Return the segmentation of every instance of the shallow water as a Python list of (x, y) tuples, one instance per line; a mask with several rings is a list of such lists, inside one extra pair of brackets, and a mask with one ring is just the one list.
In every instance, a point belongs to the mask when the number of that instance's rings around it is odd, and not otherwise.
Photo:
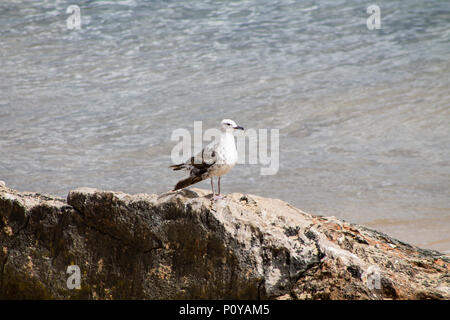
[[(159, 193), (167, 191), (182, 176), (169, 170), (171, 149), (177, 144), (169, 138), (175, 128), (193, 129), (194, 120), (203, 120), (203, 128), (215, 127), (222, 118), (231, 118), (246, 128), (275, 128), (280, 130), (280, 169), (276, 175), (261, 176), (260, 165), (239, 164), (222, 181), (223, 191), (252, 193), (285, 200), (308, 212), (334, 216), (371, 227), (413, 244), (450, 253), (450, 3), (446, 1), (376, 1), (381, 9), (381, 30), (367, 30), (367, 1), (334, 0), (322, 1), (75, 1), (81, 8), (82, 30), (68, 30), (66, 9), (73, 1), (16, 1), (0, 2), (0, 178), (13, 188), (65, 196), (70, 189), (85, 186), (135, 193)], [(201, 182), (198, 187), (209, 188), (209, 182)]]

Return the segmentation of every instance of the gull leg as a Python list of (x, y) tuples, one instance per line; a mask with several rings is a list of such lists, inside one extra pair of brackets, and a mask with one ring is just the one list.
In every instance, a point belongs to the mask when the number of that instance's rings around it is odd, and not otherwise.
[(223, 199), (223, 196), (220, 195), (220, 175), (218, 178), (218, 194), (213, 196), (214, 201), (215, 200), (218, 200)]
[(218, 180), (218, 195), (220, 195), (220, 184), (221, 178), (219, 175)]
[(211, 185), (213, 198), (215, 196), (214, 185), (213, 181), (213, 177), (211, 177)]

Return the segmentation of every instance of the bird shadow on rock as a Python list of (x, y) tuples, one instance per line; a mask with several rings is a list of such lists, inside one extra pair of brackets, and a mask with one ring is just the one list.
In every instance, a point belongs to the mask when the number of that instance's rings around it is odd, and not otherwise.
[(159, 199), (170, 196), (176, 195), (178, 194), (190, 199), (197, 198), (201, 197), (201, 195), (194, 191), (189, 189), (183, 189), (181, 190), (174, 191), (172, 190), (167, 192), (159, 195), (157, 199), (159, 200)]

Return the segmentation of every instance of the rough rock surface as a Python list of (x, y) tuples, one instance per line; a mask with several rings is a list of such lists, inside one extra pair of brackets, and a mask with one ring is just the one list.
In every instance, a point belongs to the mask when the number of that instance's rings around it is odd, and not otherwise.
[[(379, 232), (330, 217), (312, 216), (280, 200), (241, 194), (230, 194), (220, 201), (212, 202), (207, 191), (198, 189), (186, 190), (157, 196), (144, 194), (130, 195), (119, 192), (82, 188), (70, 192), (67, 200), (35, 193), (19, 193), (0, 184), (0, 298), (33, 299), (228, 299), (450, 299), (450, 258), (438, 252), (421, 249), (399, 241)], [(81, 274), (81, 289), (69, 289), (66, 282), (71, 274), (66, 269), (71, 265), (79, 266)]]

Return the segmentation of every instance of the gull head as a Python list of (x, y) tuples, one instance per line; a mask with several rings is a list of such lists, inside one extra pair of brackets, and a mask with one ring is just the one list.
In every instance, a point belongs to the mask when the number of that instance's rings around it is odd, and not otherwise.
[(233, 120), (229, 119), (225, 119), (221, 121), (221, 131), (226, 132), (233, 132), (236, 130), (244, 130), (244, 128), (240, 126), (237, 125)]

